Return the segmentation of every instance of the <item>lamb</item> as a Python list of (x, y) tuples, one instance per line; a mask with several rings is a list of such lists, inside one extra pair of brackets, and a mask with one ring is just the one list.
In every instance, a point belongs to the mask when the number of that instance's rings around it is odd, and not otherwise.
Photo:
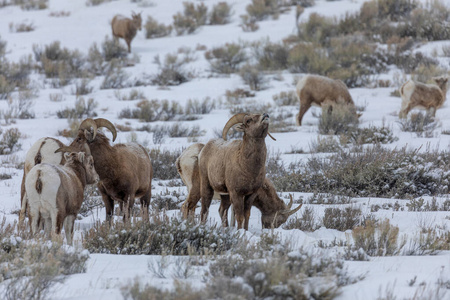
[(44, 229), (48, 235), (51, 233), (60, 234), (63, 224), (66, 235), (67, 243), (72, 246), (73, 240), (73, 227), (77, 214), (81, 207), (83, 200), (83, 194), (85, 186), (96, 182), (100, 179), (94, 168), (94, 162), (92, 156), (71, 147), (63, 147), (56, 150), (58, 152), (64, 152), (64, 158), (66, 162), (63, 166), (56, 164), (43, 163), (35, 165), (28, 173), (25, 181), (26, 199), (22, 205), (21, 213), (25, 212), (27, 201), (29, 206), (29, 215), (32, 232), (35, 233), (39, 230), (38, 222), (42, 218), (44, 222)]
[[(206, 222), (212, 198), (215, 191), (221, 194), (229, 194), (221, 196), (222, 199), (229, 197), (235, 211), (238, 228), (248, 229), (248, 223), (251, 207), (257, 191), (263, 184), (265, 177), (265, 164), (267, 152), (265, 138), (268, 134), (269, 118), (268, 114), (251, 114), (239, 113), (230, 118), (223, 130), (222, 135), (222, 139), (215, 139), (211, 140), (204, 146), (199, 155), (198, 161), (200, 176), (200, 194), (202, 203), (201, 214), (201, 221)], [(231, 127), (238, 124), (236, 129), (244, 132), (243, 139), (227, 142), (226, 137), (228, 132)], [(192, 210), (198, 200), (193, 197), (189, 197), (188, 211)]]
[(136, 35), (137, 31), (142, 29), (142, 22), (141, 13), (137, 14), (132, 11), (132, 19), (126, 17), (122, 15), (116, 15), (112, 20), (111, 24), (112, 32), (113, 36), (117, 39), (122, 38), (126, 41), (128, 48), (128, 52), (131, 53), (131, 45), (130, 47), (131, 42)]
[(346, 86), (342, 81), (331, 79), (327, 77), (316, 75), (306, 75), (297, 82), (296, 91), (300, 104), (300, 111), (297, 115), (297, 125), (301, 126), (303, 117), (308, 110), (312, 105), (319, 106), (330, 105), (330, 110), (334, 104), (347, 104), (352, 112), (359, 117), (361, 115), (356, 113), (356, 109), (352, 98)]
[(442, 106), (446, 99), (448, 77), (434, 77), (433, 79), (437, 85), (431, 84), (425, 84), (411, 80), (407, 81), (400, 89), (400, 93), (402, 100), (402, 107), (398, 118), (406, 118), (410, 110), (416, 107), (427, 109), (425, 110), (435, 118), (436, 110)]
[(124, 205), (124, 221), (129, 219), (131, 209), (134, 205), (135, 198), (140, 198), (143, 217), (148, 219), (150, 198), (151, 198), (151, 183), (153, 175), (153, 171), (150, 157), (145, 148), (136, 143), (117, 144), (112, 147), (109, 143), (109, 139), (102, 133), (97, 131), (98, 128), (104, 127), (110, 130), (113, 135), (113, 142), (116, 138), (117, 134), (115, 126), (108, 120), (101, 118), (94, 119), (88, 118), (80, 124), (77, 136), (70, 146), (81, 150), (88, 146), (94, 159), (96, 170), (100, 178), (98, 185), (104, 203), (106, 208), (106, 220), (111, 221), (114, 211), (114, 200), (118, 201), (121, 206)]
[[(263, 228), (277, 228), (287, 221), (288, 217), (296, 213), (301, 208), (301, 204), (296, 208), (291, 210), (293, 201), (291, 196), (291, 201), (288, 206), (279, 198), (273, 185), (270, 180), (266, 178), (263, 185), (257, 191), (257, 195), (254, 200), (253, 205), (261, 211), (261, 220)], [(190, 195), (199, 195), (200, 187), (200, 177), (198, 166), (198, 156), (205, 144), (197, 143), (190, 146), (177, 158), (176, 162), (177, 170), (188, 189), (189, 194), (188, 198), (183, 204), (181, 209), (182, 213), (185, 218), (194, 214), (196, 203), (191, 206), (191, 211), (188, 211), (189, 201)], [(230, 204), (229, 197), (224, 197), (219, 210), (222, 220), (223, 226), (228, 226), (228, 222), (227, 217)], [(215, 192), (212, 199), (220, 199), (220, 195)], [(198, 202), (199, 196), (193, 198)], [(234, 217), (232, 223), (234, 226)]]

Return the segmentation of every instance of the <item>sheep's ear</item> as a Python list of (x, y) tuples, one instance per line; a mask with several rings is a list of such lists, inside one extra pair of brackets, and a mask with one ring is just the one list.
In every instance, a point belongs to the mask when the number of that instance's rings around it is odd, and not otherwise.
[(70, 159), (71, 161), (70, 154), (71, 153), (66, 152), (65, 151), (64, 156), (65, 160), (68, 162)]
[(240, 123), (234, 127), (235, 129), (236, 130), (240, 132), (244, 132), (245, 128), (244, 130), (244, 126), (243, 123)]
[(78, 160), (82, 163), (84, 162), (85, 157), (85, 153), (83, 152), (78, 152), (77, 155)]
[(90, 130), (85, 129), (84, 132), (85, 138), (86, 136), (87, 141), (92, 141), (93, 139), (93, 134), (92, 130), (93, 131), (91, 127)]

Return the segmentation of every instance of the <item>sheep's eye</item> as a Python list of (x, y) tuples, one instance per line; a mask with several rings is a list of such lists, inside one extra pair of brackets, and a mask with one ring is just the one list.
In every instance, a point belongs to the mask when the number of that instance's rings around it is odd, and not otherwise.
[(248, 119), (246, 122), (246, 124), (250, 124), (251, 120), (252, 119)]

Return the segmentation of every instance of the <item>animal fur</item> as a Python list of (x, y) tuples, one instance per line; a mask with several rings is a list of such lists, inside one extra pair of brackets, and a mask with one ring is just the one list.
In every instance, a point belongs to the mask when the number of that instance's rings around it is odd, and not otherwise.
[(128, 48), (128, 52), (131, 53), (131, 42), (136, 35), (137, 31), (142, 29), (142, 22), (141, 13), (136, 14), (132, 11), (132, 19), (128, 18), (122, 15), (117, 15), (113, 18), (111, 23), (112, 33), (115, 38), (122, 38), (126, 41)]

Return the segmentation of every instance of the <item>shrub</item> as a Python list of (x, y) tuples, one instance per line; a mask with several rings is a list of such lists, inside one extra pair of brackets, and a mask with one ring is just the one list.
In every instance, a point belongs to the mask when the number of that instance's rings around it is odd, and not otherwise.
[(35, 29), (35, 27), (33, 23), (27, 23), (25, 22), (21, 23), (17, 23), (15, 24), (11, 22), (9, 25), (9, 28), (11, 32), (27, 32), (34, 31)]
[(288, 92), (281, 92), (278, 94), (274, 94), (272, 97), (272, 98), (277, 105), (280, 106), (292, 106), (300, 104), (295, 91), (290, 91)]
[(340, 151), (326, 158), (314, 156), (304, 163), (298, 162), (285, 167), (278, 163), (276, 168), (267, 168), (267, 175), (273, 182), (277, 190), (287, 190), (292, 191), (332, 193), (352, 196), (356, 195), (364, 197), (406, 197), (411, 196), (416, 197), (424, 195), (436, 195), (447, 193), (450, 178), (447, 172), (448, 168), (447, 161), (450, 157), (449, 153), (430, 150), (420, 154), (417, 150), (407, 152), (406, 148), (390, 150), (385, 149), (379, 146), (369, 148), (364, 148), (361, 152), (351, 153)]
[(247, 57), (242, 46), (238, 44), (232, 43), (231, 44), (227, 43), (223, 47), (213, 48), (212, 50), (205, 52), (205, 57), (209, 62), (211, 67), (211, 71), (218, 73), (228, 74), (236, 72), (239, 68), (239, 66), (247, 60)]
[(185, 16), (181, 13), (177, 13), (177, 14), (173, 16), (173, 26), (177, 35), (179, 36), (185, 34), (190, 34), (194, 33), (197, 29), (198, 25), (195, 19), (191, 17)]
[(86, 3), (87, 6), (97, 6), (106, 2), (110, 2), (113, 0), (87, 0)]
[(101, 45), (102, 53), (102, 55), (105, 61), (110, 61), (114, 59), (122, 59), (128, 56), (127, 48), (126, 47), (120, 44), (119, 39), (111, 38), (107, 36), (105, 36), (105, 38)]
[(248, 90), (246, 90), (238, 88), (239, 89), (231, 90), (226, 90), (225, 95), (228, 105), (232, 106), (242, 104), (243, 99), (246, 98), (253, 97), (256, 95), (255, 94)]
[(288, 60), (289, 70), (293, 73), (312, 73), (322, 75), (326, 75), (333, 69), (336, 64), (334, 61), (329, 58), (327, 52), (322, 48), (316, 45), (312, 44), (307, 44), (299, 43), (292, 48), (289, 52)]
[(184, 15), (191, 18), (195, 20), (197, 26), (201, 26), (206, 24), (207, 18), (207, 9), (206, 4), (202, 3), (195, 5), (193, 3), (187, 2), (183, 2), (184, 10)]
[(128, 95), (128, 96), (120, 93), (120, 90), (116, 90), (114, 93), (115, 97), (119, 100), (123, 101), (142, 100), (147, 100), (145, 95), (142, 91), (135, 89), (131, 89)]
[(148, 16), (145, 24), (144, 27), (146, 31), (146, 38), (148, 39), (164, 37), (169, 35), (172, 31), (172, 27), (171, 25), (167, 26), (163, 24), (158, 23), (155, 19), (150, 16)]
[(341, 103), (334, 105), (322, 105), (322, 113), (319, 120), (319, 133), (324, 134), (330, 134), (337, 135), (344, 134), (349, 136), (353, 131), (355, 131), (358, 125), (358, 118), (356, 114), (355, 109), (350, 105)]
[(299, 229), (299, 230), (308, 232), (312, 232), (320, 228), (320, 224), (317, 223), (316, 217), (314, 213), (314, 210), (310, 207), (306, 207), (303, 211), (301, 217), (296, 216), (289, 218), (287, 222), (283, 225), (283, 229), (289, 230), (292, 229)]
[(115, 222), (111, 225), (98, 223), (91, 229), (83, 234), (84, 246), (91, 253), (102, 253), (128, 255), (144, 254), (145, 255), (156, 255), (167, 254), (178, 255), (214, 253), (220, 254), (228, 250), (235, 244), (238, 239), (237, 233), (230, 229), (225, 229), (216, 225), (211, 226), (203, 225), (196, 225), (191, 222), (185, 221), (181, 221), (174, 217), (170, 218), (166, 216), (154, 216), (150, 222), (137, 220), (131, 223)]
[(166, 180), (170, 179), (179, 178), (179, 177), (175, 163), (176, 159), (181, 155), (181, 150), (172, 151), (159, 149), (160, 148), (153, 148), (149, 153), (152, 162), (153, 170), (153, 176), (155, 179)]
[(436, 255), (441, 251), (450, 249), (450, 237), (448, 233), (439, 233), (434, 229), (429, 229), (425, 231), (421, 231), (418, 235), (411, 238), (405, 243), (405, 247), (402, 252), (403, 255)]
[(145, 122), (164, 121), (168, 121), (173, 120), (179, 118), (183, 113), (183, 108), (176, 101), (160, 100), (155, 99), (151, 100), (142, 100), (136, 104), (137, 108), (133, 110), (127, 109), (122, 110), (119, 115), (119, 118), (131, 118), (138, 119)]
[(319, 45), (324, 46), (328, 46), (331, 38), (337, 36), (338, 34), (337, 30), (338, 28), (332, 18), (322, 16), (316, 13), (311, 13), (307, 21), (298, 25), (298, 35), (301, 40), (317, 43)]
[(86, 95), (92, 93), (93, 89), (93, 87), (89, 86), (90, 80), (86, 78), (84, 78), (76, 82), (75, 86), (75, 90), (72, 92), (78, 97), (84, 95)]
[(258, 21), (264, 20), (270, 16), (271, 16), (275, 19), (277, 18), (280, 12), (279, 9), (279, 5), (277, 0), (252, 0), (251, 4), (247, 5), (246, 10), (249, 16), (253, 17)]
[(313, 153), (329, 153), (341, 151), (342, 149), (339, 143), (335, 138), (331, 136), (323, 137), (318, 136), (316, 141), (313, 140), (310, 144), (310, 152)]
[(274, 43), (267, 41), (263, 41), (254, 43), (253, 47), (253, 51), (255, 58), (258, 62), (258, 67), (263, 70), (283, 70), (289, 68), (288, 61), (289, 53), (289, 49), (286, 45)]
[(227, 2), (220, 2), (214, 5), (213, 4), (212, 10), (209, 15), (209, 24), (212, 25), (222, 25), (230, 23), (230, 19), (232, 14), (231, 7)]
[(29, 75), (31, 71), (31, 62), (29, 58), (25, 58), (21, 59), (19, 63), (13, 63), (9, 62), (6, 58), (2, 58), (2, 42), (0, 39), (0, 62), (1, 60), (0, 69), (0, 99), (7, 99), (13, 91), (17, 88), (20, 90), (29, 89)]
[(189, 62), (189, 58), (186, 56), (183, 58), (179, 58), (177, 54), (166, 54), (164, 61), (165, 62), (161, 62), (159, 56), (155, 56), (155, 61), (158, 65), (159, 69), (159, 73), (154, 76), (151, 80), (153, 84), (157, 84), (161, 86), (179, 85), (185, 82), (189, 81), (192, 75), (184, 69), (184, 65)]
[(258, 30), (259, 29), (259, 25), (255, 22), (257, 22), (257, 19), (254, 17), (250, 17), (249, 15), (241, 15), (241, 22), (240, 26), (243, 30), (245, 32), (253, 32)]
[(87, 102), (85, 100), (82, 96), (75, 101), (75, 108), (67, 108), (61, 111), (57, 111), (57, 117), (59, 118), (76, 119), (83, 119), (97, 116), (96, 112), (94, 110), (97, 108), (98, 104), (93, 98), (89, 98)]
[(352, 229), (360, 223), (360, 219), (362, 213), (360, 208), (347, 207), (343, 209), (337, 208), (326, 208), (324, 216), (322, 221), (324, 226), (329, 229), (336, 229), (340, 231), (345, 231), (349, 229)]
[(181, 204), (186, 200), (186, 195), (182, 195), (176, 191), (170, 191), (166, 189), (166, 191), (155, 194), (152, 195), (151, 204), (154, 210), (155, 209), (159, 211), (162, 210), (172, 210), (179, 209), (181, 208)]
[(14, 0), (14, 4), (16, 5), (20, 5), (22, 10), (28, 10), (26, 11), (33, 10), (40, 10), (47, 9), (48, 7), (48, 0)]
[(355, 131), (351, 132), (350, 141), (354, 143), (359, 145), (364, 144), (384, 144), (393, 143), (399, 139), (393, 135), (392, 129), (388, 127), (383, 124), (381, 127), (371, 126), (363, 128), (359, 128)]
[(121, 66), (122, 63), (116, 59), (112, 59), (106, 66), (104, 70), (104, 79), (99, 89), (115, 89), (128, 87), (131, 85), (128, 80), (129, 76), (123, 69)]
[(215, 101), (208, 97), (205, 97), (203, 101), (189, 99), (185, 109), (185, 113), (186, 115), (195, 114), (208, 114), (214, 109), (215, 109), (216, 105)]
[(265, 84), (267, 81), (264, 76), (258, 68), (257, 66), (254, 66), (246, 64), (240, 69), (239, 73), (244, 82), (249, 85), (250, 89), (253, 90), (257, 91), (261, 90), (265, 88)]
[(433, 117), (429, 114), (415, 113), (411, 113), (409, 118), (403, 119), (398, 121), (401, 131), (408, 132), (415, 132), (418, 137), (433, 137), (433, 131), (437, 128), (438, 124)]
[(6, 154), (10, 154), (17, 151), (21, 149), (21, 145), (19, 142), (20, 138), (22, 137), (22, 133), (16, 128), (10, 128), (4, 132), (0, 141), (0, 154), (2, 155)]
[(399, 228), (390, 224), (388, 219), (383, 220), (385, 221), (375, 223), (371, 221), (366, 222), (364, 226), (354, 228), (352, 233), (354, 244), (351, 248), (356, 250), (363, 249), (369, 256), (387, 256), (398, 255), (405, 244), (403, 240), (399, 245), (398, 238)]

